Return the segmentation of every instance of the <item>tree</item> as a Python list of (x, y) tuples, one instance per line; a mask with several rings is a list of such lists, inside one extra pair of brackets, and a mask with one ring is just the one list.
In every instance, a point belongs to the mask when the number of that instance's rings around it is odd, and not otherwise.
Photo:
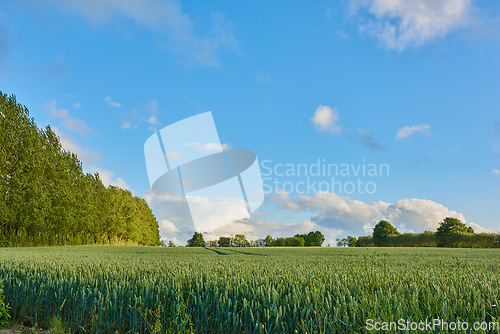
[(470, 234), (475, 233), (471, 227), (467, 227), (465, 223), (461, 222), (458, 218), (446, 217), (440, 224), (436, 232), (436, 237), (438, 240), (438, 246), (443, 247), (453, 247), (455, 243), (453, 239), (456, 239), (457, 235)]
[(216, 240), (210, 240), (206, 243), (208, 247), (217, 247), (218, 245), (218, 241)]
[(338, 238), (336, 239), (337, 245), (337, 247), (346, 247), (347, 245), (347, 239), (345, 238)]
[(232, 238), (228, 237), (221, 236), (220, 238), (219, 236), (218, 243), (219, 247), (230, 247), (231, 245), (231, 239)]
[(249, 242), (243, 234), (236, 234), (233, 239), (233, 245), (236, 247), (246, 247), (250, 246), (250, 244)]
[(203, 234), (198, 232), (195, 232), (192, 238), (187, 241), (187, 247), (205, 247), (206, 245), (205, 241), (204, 240)]
[(375, 246), (382, 246), (386, 245), (388, 237), (398, 235), (400, 234), (395, 227), (388, 222), (383, 220), (382, 220), (377, 224), (375, 226), (373, 232), (373, 239)]
[(348, 236), (347, 237), (347, 246), (350, 247), (355, 247), (356, 241), (357, 243), (357, 239), (356, 237)]
[(320, 247), (323, 243), (325, 239), (324, 235), (319, 231), (312, 231), (307, 234), (307, 238), (305, 240), (306, 244), (304, 245), (309, 246), (315, 246)]
[(171, 240), (169, 240), (168, 243), (168, 247), (176, 247), (175, 243)]
[(267, 235), (265, 239), (264, 238), (265, 247), (270, 247), (274, 246), (275, 242), (275, 241), (271, 235)]

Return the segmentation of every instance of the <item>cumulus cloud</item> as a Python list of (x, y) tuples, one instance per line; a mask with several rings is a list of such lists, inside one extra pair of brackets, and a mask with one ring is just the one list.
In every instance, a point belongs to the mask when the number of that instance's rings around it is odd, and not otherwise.
[(427, 230), (435, 231), (442, 220), (446, 217), (454, 217), (466, 222), (465, 217), (460, 213), (433, 201), (424, 199), (402, 199), (394, 203), (389, 203), (381, 201), (368, 203), (329, 192), (319, 192), (312, 196), (301, 196), (295, 199), (287, 195), (279, 194), (273, 197), (280, 209), (288, 209), (296, 212), (301, 211), (312, 212), (311, 221), (321, 226), (332, 228), (356, 235), (370, 233), (377, 222), (384, 219), (392, 223), (402, 232), (413, 232), (418, 233)]
[(430, 133), (431, 126), (428, 124), (417, 124), (419, 125), (411, 126), (406, 126), (398, 130), (398, 131), (395, 138), (397, 140), (399, 140), (407, 138), (411, 136), (415, 133), (421, 133), (419, 134), (429, 135)]
[(359, 28), (361, 33), (365, 33), (378, 39), (386, 48), (401, 51), (409, 47), (417, 47), (435, 39), (446, 35), (452, 31), (468, 25), (473, 9), (472, 0), (355, 0), (351, 0), (353, 7), (356, 11), (363, 10), (367, 12), (368, 18), (362, 22)]
[(334, 109), (328, 106), (324, 106), (320, 105), (315, 111), (314, 115), (310, 120), (318, 132), (328, 131), (329, 132), (336, 135), (341, 133), (341, 126), (336, 123), (340, 120), (338, 111), (334, 107)]
[[(197, 32), (191, 19), (184, 11), (180, 2), (175, 0), (92, 0), (88, 1), (74, 0), (44, 0), (45, 3), (51, 4), (65, 11), (79, 14), (90, 23), (94, 25), (98, 24), (113, 23), (122, 20), (135, 23), (158, 34), (160, 37), (164, 36), (168, 39), (164, 45), (174, 53), (186, 56), (188, 60), (206, 66), (220, 66), (215, 54), (222, 49), (237, 51), (238, 47), (233, 32), (232, 23), (227, 21), (219, 14), (211, 14), (211, 28), (204, 28), (201, 34)], [(161, 45), (162, 41), (156, 44)]]
[(82, 120), (74, 119), (76, 118), (71, 117), (67, 109), (61, 109), (57, 107), (57, 100), (52, 100), (52, 101), (45, 103), (42, 107), (53, 117), (60, 119), (67, 130), (74, 131), (78, 133), (83, 136), (85, 136), (93, 132)]
[(122, 105), (118, 102), (114, 101), (110, 96), (108, 96), (104, 99), (107, 104), (112, 107), (116, 108), (120, 108)]
[(102, 182), (106, 187), (111, 185), (124, 189), (131, 190), (129, 186), (125, 180), (119, 177), (115, 176), (114, 172), (111, 171), (103, 168), (91, 165), (84, 166), (84, 168), (86, 172), (92, 173), (92, 174), (97, 172)]

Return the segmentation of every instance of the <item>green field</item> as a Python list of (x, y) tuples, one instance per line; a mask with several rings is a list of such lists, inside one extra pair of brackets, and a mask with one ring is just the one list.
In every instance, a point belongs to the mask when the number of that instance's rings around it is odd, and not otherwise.
[(42, 325), (56, 315), (74, 332), (87, 333), (171, 333), (185, 332), (204, 333), (353, 333), (366, 332), (366, 319), (378, 321), (397, 321), (401, 319), (412, 321), (439, 318), (445, 321), (494, 322), (500, 317), (500, 249), (375, 248), (179, 248), (100, 246), (72, 246), (68, 247), (0, 248), (0, 278), (4, 280), (5, 300), (11, 305), (13, 318), (31, 325)]

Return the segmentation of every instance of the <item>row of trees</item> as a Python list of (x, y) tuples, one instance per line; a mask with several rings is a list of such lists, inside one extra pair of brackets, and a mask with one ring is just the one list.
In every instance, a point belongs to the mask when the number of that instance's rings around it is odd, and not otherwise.
[(496, 233), (475, 233), (472, 227), (468, 226), (456, 218), (448, 217), (438, 224), (440, 225), (435, 232), (427, 231), (423, 233), (405, 233), (401, 234), (395, 227), (388, 222), (383, 220), (378, 223), (374, 228), (372, 236), (364, 236), (357, 238), (349, 236), (341, 239), (337, 239), (337, 245), (344, 247), (371, 247), (375, 246), (390, 247), (440, 247), (473, 248), (496, 248), (500, 247), (500, 234)]
[(0, 91), (0, 246), (90, 244), (98, 243), (155, 245), (159, 243), (158, 223), (150, 208), (144, 200), (133, 196), (129, 191), (112, 186), (105, 187), (97, 174), (84, 173), (80, 162), (75, 154), (63, 149), (56, 133), (48, 126), (44, 129), (38, 128), (26, 107), (17, 103), (14, 96), (8, 96)]
[(211, 240), (206, 243), (202, 233), (195, 232), (192, 238), (187, 241), (187, 247), (264, 247), (268, 247), (293, 246), (297, 247), (312, 246), (321, 246), (325, 239), (324, 235), (319, 231), (312, 231), (307, 234), (297, 234), (293, 237), (277, 238), (276, 239), (269, 235), (265, 238), (252, 241), (247, 240), (243, 234), (237, 234), (233, 237), (220, 236), (218, 240)]

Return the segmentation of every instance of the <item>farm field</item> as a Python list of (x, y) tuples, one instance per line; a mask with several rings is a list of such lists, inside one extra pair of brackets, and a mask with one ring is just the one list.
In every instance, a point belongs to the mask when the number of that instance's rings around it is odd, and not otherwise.
[(500, 249), (390, 248), (173, 248), (118, 246), (69, 246), (65, 247), (0, 248), (0, 277), (4, 284), (5, 301), (10, 304), (13, 318), (28, 325), (42, 325), (55, 316), (59, 317), (74, 333), (294, 333), (365, 333), (367, 319), (387, 322), (402, 319), (418, 322), (427, 319), (440, 319), (444, 321), (495, 322), (500, 318)]

